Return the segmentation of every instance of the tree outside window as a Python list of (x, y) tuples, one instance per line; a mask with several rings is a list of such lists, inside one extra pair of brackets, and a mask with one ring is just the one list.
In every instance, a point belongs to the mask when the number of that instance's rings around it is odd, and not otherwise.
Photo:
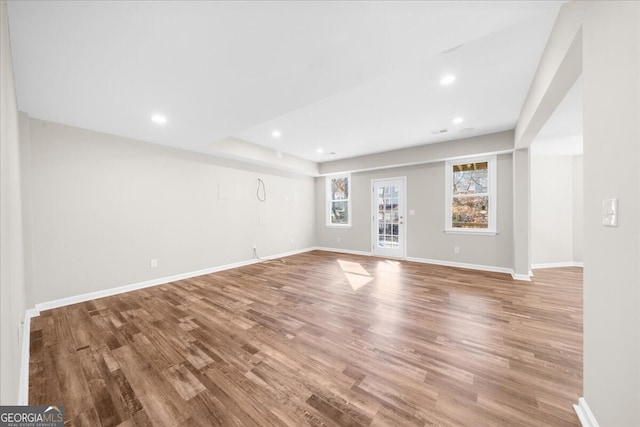
[(495, 231), (495, 158), (493, 158), (447, 162), (447, 207), (446, 229), (453, 231), (457, 230), (478, 231)]
[(350, 185), (350, 175), (343, 175), (341, 176), (327, 177), (327, 197), (328, 203), (327, 222), (327, 226), (351, 226)]

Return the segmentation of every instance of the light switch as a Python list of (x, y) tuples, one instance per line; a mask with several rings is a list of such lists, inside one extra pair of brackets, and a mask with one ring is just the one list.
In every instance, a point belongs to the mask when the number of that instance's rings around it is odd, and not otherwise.
[(414, 216), (416, 213), (416, 211), (414, 210), (409, 210), (409, 214), (410, 216)]
[(602, 221), (605, 226), (617, 227), (618, 205), (618, 200), (615, 198), (611, 199), (604, 199), (602, 203), (602, 213), (603, 217)]

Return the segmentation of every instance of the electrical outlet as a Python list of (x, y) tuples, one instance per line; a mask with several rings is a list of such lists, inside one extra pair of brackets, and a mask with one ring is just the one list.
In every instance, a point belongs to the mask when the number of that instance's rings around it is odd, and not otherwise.
[(256, 250), (257, 248), (256, 244), (254, 242), (253, 247), (253, 249)]
[(153, 268), (157, 268), (158, 266), (158, 260), (156, 259), (151, 259), (150, 263), (150, 267)]
[(293, 247), (294, 247), (294, 240), (292, 237), (290, 240), (290, 246)]
[(455, 254), (459, 254), (460, 252), (460, 247), (456, 246), (454, 248), (454, 252)]
[(340, 237), (337, 237), (337, 241), (338, 243), (342, 240), (341, 239)]

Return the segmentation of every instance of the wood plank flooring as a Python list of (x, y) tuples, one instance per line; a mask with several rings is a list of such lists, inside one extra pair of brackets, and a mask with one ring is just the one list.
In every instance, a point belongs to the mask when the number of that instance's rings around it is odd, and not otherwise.
[(307, 426), (580, 426), (572, 407), (582, 393), (582, 268), (538, 270), (532, 283), (513, 281), (508, 275), (316, 251), (46, 311), (32, 320), (29, 399), (33, 405), (64, 404), (67, 426)]

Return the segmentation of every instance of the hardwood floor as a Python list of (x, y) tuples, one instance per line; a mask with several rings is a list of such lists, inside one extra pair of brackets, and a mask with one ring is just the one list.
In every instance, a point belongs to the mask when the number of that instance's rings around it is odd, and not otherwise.
[(513, 281), (508, 275), (316, 251), (42, 312), (31, 324), (30, 404), (64, 404), (67, 426), (163, 425), (280, 426), (580, 426), (572, 407), (582, 392), (582, 268), (538, 270), (532, 283)]

